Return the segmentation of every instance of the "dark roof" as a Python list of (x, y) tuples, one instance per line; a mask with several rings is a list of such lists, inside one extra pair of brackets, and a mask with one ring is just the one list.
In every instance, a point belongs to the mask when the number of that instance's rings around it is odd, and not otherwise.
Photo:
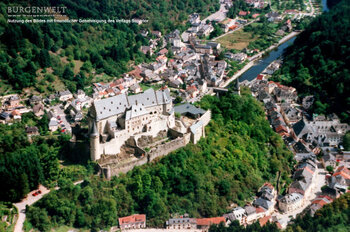
[(196, 107), (195, 106), (188, 103), (180, 105), (174, 107), (174, 111), (177, 113), (184, 114), (190, 113), (189, 114), (195, 115), (199, 114), (200, 115), (204, 114), (205, 112), (204, 110)]

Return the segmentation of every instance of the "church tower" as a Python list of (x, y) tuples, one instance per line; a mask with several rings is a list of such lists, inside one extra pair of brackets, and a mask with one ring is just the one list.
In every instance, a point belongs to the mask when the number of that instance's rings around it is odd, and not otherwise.
[(92, 122), (93, 124), (92, 130), (90, 136), (90, 152), (91, 160), (94, 161), (99, 160), (101, 156), (99, 152), (99, 134), (97, 130), (96, 123), (97, 122)]

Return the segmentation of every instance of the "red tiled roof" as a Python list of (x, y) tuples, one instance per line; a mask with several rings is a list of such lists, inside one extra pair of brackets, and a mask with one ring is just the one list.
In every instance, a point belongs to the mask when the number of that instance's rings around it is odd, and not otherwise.
[(245, 11), (240, 11), (239, 14), (241, 16), (246, 16), (247, 14), (247, 12)]
[(164, 48), (160, 50), (159, 53), (159, 54), (163, 55), (167, 53), (169, 51), (165, 48)]
[(265, 211), (262, 207), (258, 207), (257, 209), (256, 207), (256, 213), (264, 213)]
[(135, 214), (130, 216), (124, 217), (120, 217), (119, 220), (119, 224), (121, 227), (121, 225), (133, 223), (138, 222), (145, 222), (146, 220), (146, 215), (144, 214)]
[(265, 182), (263, 186), (266, 186), (270, 188), (270, 189), (274, 189), (273, 185), (271, 183), (267, 182)]
[(226, 223), (225, 222), (225, 218), (223, 217), (215, 217), (211, 218), (202, 218), (196, 219), (197, 225), (204, 226), (208, 225), (208, 226), (212, 224), (220, 224), (222, 222)]
[(324, 200), (320, 199), (316, 200), (315, 200), (311, 203), (314, 204), (318, 204), (322, 206), (322, 207), (326, 204), (327, 204)]
[(348, 169), (344, 166), (340, 166), (342, 167), (339, 167), (333, 175), (333, 176), (337, 176), (340, 175), (346, 179), (350, 179), (350, 173), (349, 169)]
[(259, 219), (260, 226), (262, 227), (263, 226), (270, 220), (271, 216), (266, 216), (264, 217)]
[(130, 71), (128, 74), (137, 78), (137, 79), (141, 79), (143, 77), (140, 75), (141, 71), (141, 70), (137, 65), (134, 70)]
[(263, 79), (263, 75), (259, 74), (257, 77), (257, 80), (262, 80)]
[(11, 113), (11, 115), (15, 116), (16, 115), (21, 115), (21, 113), (17, 110), (13, 110)]
[(283, 132), (288, 132), (287, 128), (282, 125), (279, 125), (276, 129), (277, 134), (278, 133)]

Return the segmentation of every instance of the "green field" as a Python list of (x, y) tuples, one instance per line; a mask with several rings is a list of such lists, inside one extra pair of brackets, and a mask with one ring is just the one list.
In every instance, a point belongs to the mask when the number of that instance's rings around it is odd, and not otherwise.
[(259, 37), (254, 37), (252, 33), (250, 32), (244, 32), (243, 29), (241, 29), (239, 30), (222, 37), (216, 41), (219, 42), (220, 42), (222, 46), (226, 47), (228, 49), (234, 49), (241, 50), (245, 48), (249, 45), (250, 42), (254, 41)]

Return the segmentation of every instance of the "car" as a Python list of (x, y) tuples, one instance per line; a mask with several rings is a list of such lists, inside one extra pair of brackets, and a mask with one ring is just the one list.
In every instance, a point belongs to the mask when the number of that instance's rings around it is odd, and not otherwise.
[(41, 190), (38, 190), (37, 193), (40, 194), (42, 193)]
[(38, 195), (35, 191), (32, 195), (33, 196), (37, 196)]

